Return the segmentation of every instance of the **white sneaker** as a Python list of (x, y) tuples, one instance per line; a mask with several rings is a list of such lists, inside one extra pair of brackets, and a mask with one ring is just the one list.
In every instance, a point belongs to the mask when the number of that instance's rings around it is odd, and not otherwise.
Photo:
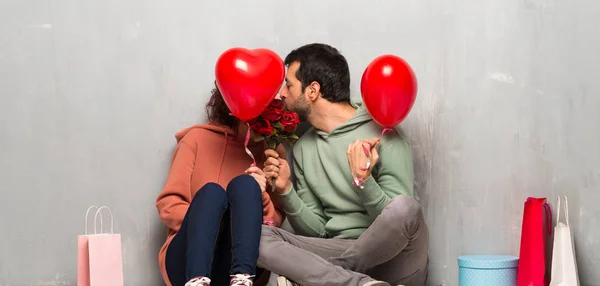
[(205, 277), (198, 277), (192, 279), (185, 284), (185, 286), (210, 286), (210, 284), (211, 280), (209, 278)]
[(230, 285), (233, 286), (252, 286), (253, 284), (252, 278), (254, 277), (253, 275), (241, 274), (237, 274), (235, 275), (231, 275)]

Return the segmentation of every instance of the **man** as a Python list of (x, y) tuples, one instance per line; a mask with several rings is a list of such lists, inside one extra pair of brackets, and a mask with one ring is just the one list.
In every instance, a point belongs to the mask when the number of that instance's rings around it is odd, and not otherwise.
[(409, 286), (424, 285), (427, 274), (428, 252), (428, 232), (420, 205), (413, 197), (413, 167), (410, 147), (397, 131), (388, 133), (380, 139), (382, 127), (374, 122), (364, 106), (351, 103), (349, 67), (345, 58), (333, 47), (323, 44), (309, 44), (292, 51), (285, 59), (287, 70), (286, 83), (280, 94), (287, 107), (296, 112), (313, 126), (296, 144), (293, 151), (296, 185), (292, 186), (290, 165), (271, 150), (266, 151), (265, 173), (268, 179), (276, 178), (275, 187), (291, 225), (299, 235), (295, 235), (278, 228), (263, 226), (260, 246), (259, 265), (302, 285), (320, 285), (335, 286), (362, 285), (366, 286), (400, 284)]

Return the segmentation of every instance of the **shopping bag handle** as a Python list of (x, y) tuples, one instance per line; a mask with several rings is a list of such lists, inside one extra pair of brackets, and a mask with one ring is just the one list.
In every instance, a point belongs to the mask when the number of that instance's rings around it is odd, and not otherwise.
[(548, 235), (551, 236), (552, 236), (552, 211), (550, 206), (548, 203), (544, 203), (543, 206), (546, 211), (546, 220)]
[(97, 227), (96, 223), (98, 215), (100, 214), (101, 222), (100, 230), (100, 234), (104, 233), (103, 232), (103, 228), (101, 211), (104, 209), (108, 210), (108, 211), (110, 215), (111, 226), (110, 230), (110, 234), (113, 234), (113, 229), (114, 223), (112, 211), (107, 206), (103, 206), (97, 209), (94, 219), (94, 231), (96, 234), (96, 227)]
[[(569, 226), (569, 222), (568, 205), (568, 201), (567, 196), (563, 196), (564, 200), (565, 204), (564, 203), (565, 213), (565, 222), (567, 226)], [(556, 224), (558, 225), (560, 221), (560, 210), (562, 206), (560, 196), (557, 196), (557, 217)]]
[[(85, 229), (84, 234), (87, 235), (88, 235), (88, 217), (91, 209), (94, 208), (97, 210), (99, 209), (97, 206), (93, 205), (87, 209), (85, 217)], [(102, 215), (100, 218), (100, 222), (101, 228), (102, 229), (103, 224)], [(96, 221), (94, 221), (94, 224), (96, 224)], [(95, 232), (94, 234), (96, 234)]]

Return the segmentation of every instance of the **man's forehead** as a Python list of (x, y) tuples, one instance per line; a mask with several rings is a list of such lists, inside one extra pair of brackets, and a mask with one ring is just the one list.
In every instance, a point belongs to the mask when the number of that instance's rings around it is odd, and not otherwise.
[(294, 62), (289, 65), (288, 64), (287, 71), (285, 77), (285, 81), (287, 82), (292, 80), (295, 79), (295, 74), (299, 67), (299, 63), (298, 62)]
[(285, 80), (288, 81), (293, 80), (295, 77), (295, 72), (290, 72), (292, 71), (288, 70), (285, 75)]
[(296, 61), (293, 62), (288, 65), (288, 70), (297, 70), (299, 68), (300, 64), (300, 62)]
[(288, 82), (292, 81), (293, 79), (294, 74), (290, 72), (289, 68), (285, 75), (285, 81)]

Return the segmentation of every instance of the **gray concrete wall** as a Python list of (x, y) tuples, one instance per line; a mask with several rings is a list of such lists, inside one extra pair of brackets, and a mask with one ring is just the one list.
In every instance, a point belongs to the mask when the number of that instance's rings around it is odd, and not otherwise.
[(598, 190), (600, 183), (600, 115), (599, 49), (600, 2), (595, 0), (564, 1), (542, 0), (273, 1), (51, 0), (0, 0), (0, 228), (0, 285), (76, 285), (76, 239), (83, 231), (83, 216), (89, 204), (110, 205), (115, 215), (115, 230), (122, 234), (125, 285), (161, 285), (155, 257), (165, 233), (153, 204), (166, 176), (177, 130), (204, 120), (204, 108), (213, 80), (213, 67), (219, 53), (232, 46), (268, 47), (283, 55), (299, 45), (315, 41), (328, 43), (340, 48), (350, 61), (355, 97), (363, 69), (375, 57), (387, 52), (402, 56), (414, 67), (420, 86), (417, 102), (405, 125), (415, 148), (417, 186), (431, 230), (431, 274), (429, 285), (457, 285), (456, 256), (464, 254), (495, 253), (518, 254), (523, 203), (528, 195), (549, 197), (554, 205), (555, 195), (568, 194), (582, 285), (600, 285), (600, 211)]

